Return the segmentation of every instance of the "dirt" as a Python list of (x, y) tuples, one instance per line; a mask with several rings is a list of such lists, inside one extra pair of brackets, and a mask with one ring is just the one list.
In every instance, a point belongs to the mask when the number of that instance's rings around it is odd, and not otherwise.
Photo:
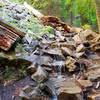
[(26, 77), (18, 81), (13, 82), (15, 83), (10, 83), (10, 84), (6, 86), (0, 85), (0, 100), (20, 100), (19, 94), (21, 89), (27, 85), (33, 85), (34, 83), (29, 76)]

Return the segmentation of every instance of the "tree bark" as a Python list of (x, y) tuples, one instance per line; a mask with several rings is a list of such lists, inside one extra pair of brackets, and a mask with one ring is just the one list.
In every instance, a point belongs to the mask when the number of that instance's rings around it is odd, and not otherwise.
[(99, 33), (100, 35), (100, 0), (95, 0), (96, 13), (98, 26)]

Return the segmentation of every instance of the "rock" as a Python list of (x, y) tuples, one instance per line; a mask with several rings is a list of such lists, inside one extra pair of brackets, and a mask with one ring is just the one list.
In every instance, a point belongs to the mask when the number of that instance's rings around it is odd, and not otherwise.
[(66, 60), (65, 65), (69, 72), (75, 71), (76, 65), (75, 64), (76, 60), (71, 57), (68, 56)]
[(70, 31), (75, 33), (79, 33), (83, 31), (83, 29), (81, 28), (74, 27), (70, 28)]
[(33, 88), (34, 87), (28, 85), (23, 88), (23, 92), (28, 93), (32, 92)]
[(74, 53), (74, 57), (79, 58), (81, 58), (84, 54), (84, 52), (80, 52), (78, 53)]
[(85, 49), (83, 44), (81, 44), (76, 48), (76, 52), (83, 52)]
[(61, 50), (57, 49), (59, 48), (53, 48), (55, 49), (51, 49), (43, 50), (43, 52), (51, 55), (62, 55)]
[(96, 93), (92, 94), (88, 96), (88, 100), (100, 100), (100, 93)]
[(47, 72), (51, 73), (53, 71), (52, 68), (48, 67), (48, 64), (47, 66), (43, 66), (43, 67)]
[(97, 33), (92, 31), (93, 30), (88, 29), (86, 30), (81, 33), (83, 36), (84, 39), (85, 37), (85, 40), (90, 41), (99, 36), (98, 35)]
[(75, 47), (75, 43), (71, 42), (73, 43), (61, 42), (57, 42), (59, 43), (53, 43), (51, 44), (51, 48), (55, 48), (64, 47), (69, 48), (71, 50), (75, 50), (76, 46)]
[(47, 96), (51, 97), (53, 96), (56, 95), (56, 90), (52, 81), (50, 80), (48, 80), (44, 85), (43, 91), (47, 94), (45, 95), (49, 95)]
[[(51, 63), (46, 64), (48, 65), (43, 66), (41, 66), (47, 70), (47, 71), (52, 72), (56, 72), (61, 71), (64, 67), (65, 69), (64, 65), (65, 67), (65, 62), (63, 61), (59, 61), (55, 60)], [(60, 68), (61, 68), (61, 69), (60, 70)]]
[(55, 49), (51, 49), (43, 50), (44, 55), (47, 55), (56, 60), (64, 60), (65, 59), (63, 55), (62, 54), (61, 50), (58, 48), (53, 48)]
[(45, 64), (45, 66), (48, 65), (48, 64), (53, 62), (53, 59), (51, 57), (47, 56), (40, 56), (40, 57), (37, 62), (37, 64), (44, 66)]
[(80, 94), (80, 97), (76, 96), (78, 95), (72, 94), (68, 94), (63, 92), (58, 95), (58, 100), (83, 100), (82, 96)]
[(19, 95), (22, 99), (23, 100), (30, 100), (30, 98), (27, 94), (22, 91), (21, 91)]
[(13, 15), (14, 19), (18, 20), (25, 19), (25, 17), (24, 13), (20, 14), (15, 14)]
[(29, 86), (25, 86), (27, 87), (23, 88), (23, 91), (21, 91), (20, 96), (22, 99), (23, 100), (46, 100), (44, 99), (49, 100), (49, 97), (47, 96), (41, 96), (41, 92), (43, 92), (37, 87), (33, 88)]
[(58, 86), (59, 86), (58, 93), (59, 95), (62, 91), (62, 94), (64, 92), (68, 94), (77, 94), (82, 92), (82, 90), (75, 80), (71, 79), (64, 79), (66, 80), (59, 81)]
[(33, 74), (37, 71), (37, 67), (33, 64), (32, 65), (28, 67), (27, 71), (29, 72), (27, 73)]
[[(36, 97), (32, 97), (32, 99), (31, 100), (50, 100), (48, 96), (38, 96), (38, 97), (36, 96)], [(29, 99), (30, 100), (30, 99)]]
[(100, 42), (97, 42), (91, 45), (91, 47), (92, 51), (96, 52), (100, 52)]
[(48, 74), (43, 68), (39, 66), (37, 70), (31, 77), (32, 79), (39, 83), (41, 83), (47, 80), (48, 78)]
[(16, 12), (21, 13), (22, 13), (25, 8), (25, 7), (21, 5), (17, 5), (13, 8)]
[(95, 81), (96, 79), (100, 78), (100, 67), (96, 67), (98, 68), (92, 68), (87, 71), (86, 76), (87, 76), (89, 80)]
[(89, 80), (78, 80), (79, 84), (84, 88), (92, 87), (92, 82)]
[(70, 55), (71, 57), (73, 54), (73, 53), (69, 48), (65, 47), (61, 47), (62, 53), (64, 56)]
[(31, 93), (30, 94), (30, 95), (32, 99), (37, 96), (40, 96), (42, 91), (37, 87), (35, 87)]
[(73, 38), (73, 39), (75, 42), (76, 43), (82, 43), (82, 37), (80, 37), (80, 33), (76, 34)]
[[(76, 80), (70, 79), (63, 79), (65, 80), (60, 79), (62, 80), (58, 81), (60, 83), (57, 83), (59, 87), (57, 91), (58, 96), (58, 100), (79, 100), (76, 95), (82, 92), (82, 90), (75, 81)], [(81, 98), (81, 100), (82, 100), (82, 99)]]

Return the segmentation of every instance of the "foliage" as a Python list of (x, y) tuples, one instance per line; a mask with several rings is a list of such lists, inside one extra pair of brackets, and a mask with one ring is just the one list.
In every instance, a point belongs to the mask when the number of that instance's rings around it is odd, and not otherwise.
[[(91, 27), (96, 29), (97, 25), (96, 15), (95, 10), (95, 5), (94, 0), (19, 0), (19, 2), (22, 2), (26, 1), (30, 4), (34, 6), (36, 8), (40, 10), (45, 14), (55, 15), (59, 17), (64, 21), (67, 21), (70, 25), (70, 23), (76, 26), (84, 26), (85, 24), (89, 24)], [(71, 17), (72, 15), (72, 19)], [(74, 23), (71, 23), (72, 22)]]

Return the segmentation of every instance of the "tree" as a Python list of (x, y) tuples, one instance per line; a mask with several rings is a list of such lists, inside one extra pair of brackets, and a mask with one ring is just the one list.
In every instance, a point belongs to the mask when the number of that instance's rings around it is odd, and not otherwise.
[(96, 13), (98, 26), (99, 32), (100, 34), (100, 0), (95, 0)]

